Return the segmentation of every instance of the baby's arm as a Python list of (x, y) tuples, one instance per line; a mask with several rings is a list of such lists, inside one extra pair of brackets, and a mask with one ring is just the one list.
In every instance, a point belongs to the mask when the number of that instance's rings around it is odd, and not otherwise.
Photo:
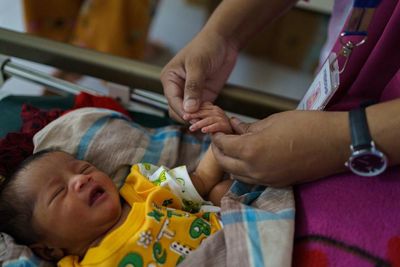
[(222, 169), (216, 161), (212, 152), (211, 147), (209, 147), (196, 169), (191, 175), (192, 182), (201, 196), (205, 197), (216, 205), (220, 205), (221, 198), (227, 192), (233, 181), (229, 179), (223, 180), (224, 173)]
[[(232, 180), (223, 180), (224, 172), (216, 160), (210, 146), (201, 160), (195, 171), (191, 175), (192, 181), (197, 190), (202, 196), (206, 197), (216, 205), (220, 205), (220, 200), (229, 188), (232, 183)], [(222, 109), (209, 103), (204, 103), (197, 113), (186, 114), (185, 119), (189, 119), (193, 123), (189, 129), (192, 131), (200, 130), (205, 133), (213, 133), (217, 132), (232, 133), (232, 129), (229, 120)]]

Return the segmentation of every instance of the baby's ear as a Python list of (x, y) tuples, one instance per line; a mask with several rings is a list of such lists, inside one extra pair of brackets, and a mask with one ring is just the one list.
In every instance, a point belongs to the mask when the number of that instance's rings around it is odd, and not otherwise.
[(40, 243), (36, 243), (29, 246), (35, 254), (42, 258), (43, 259), (49, 261), (57, 261), (64, 257), (65, 255), (63, 250), (59, 248), (50, 248), (45, 245), (45, 244)]

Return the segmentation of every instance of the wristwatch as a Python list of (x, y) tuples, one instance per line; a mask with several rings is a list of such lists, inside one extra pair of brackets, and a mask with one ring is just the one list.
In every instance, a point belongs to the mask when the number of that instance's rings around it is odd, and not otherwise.
[(367, 177), (376, 176), (384, 172), (387, 167), (388, 160), (384, 153), (377, 149), (374, 142), (371, 137), (366, 117), (365, 106), (359, 107), (361, 108), (354, 109), (349, 112), (349, 118), (352, 144), (351, 145), (351, 155), (349, 159), (345, 164), (352, 172), (358, 175)]

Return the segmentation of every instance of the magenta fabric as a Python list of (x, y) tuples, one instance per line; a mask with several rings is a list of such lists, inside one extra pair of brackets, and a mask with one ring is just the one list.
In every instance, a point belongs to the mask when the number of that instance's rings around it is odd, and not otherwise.
[[(328, 106), (328, 110), (348, 110), (360, 104), (363, 100), (372, 99), (379, 101), (385, 101), (396, 98), (400, 96), (399, 76), (400, 58), (400, 5), (398, 1), (392, 0), (382, 0), (374, 15), (373, 20), (368, 30), (368, 38), (366, 43), (354, 49), (349, 61), (346, 69), (340, 77), (340, 84), (339, 92), (334, 97), (332, 103)], [(341, 45), (338, 40), (334, 46), (333, 51), (340, 51)], [(338, 63), (343, 64), (343, 57)]]
[[(296, 230), (294, 266), (390, 266), (400, 266), (400, 186), (399, 167), (391, 169), (379, 177), (365, 178), (349, 174), (345, 174), (328, 178), (296, 187)], [(320, 256), (314, 258), (316, 253)]]
[[(296, 221), (295, 242), (293, 266), (400, 266), (400, 166), (394, 166), (378, 177), (366, 178), (359, 177), (350, 173), (345, 173), (295, 187), (296, 207)], [(382, 102), (387, 101), (400, 97), (400, 1), (388, 0), (383, 0), (374, 15), (372, 23), (369, 28), (367, 43), (354, 50), (347, 67), (341, 78), (341, 86), (327, 110), (348, 110), (359, 105), (363, 100), (372, 99)], [(340, 45), (337, 41), (333, 50), (338, 52)]]

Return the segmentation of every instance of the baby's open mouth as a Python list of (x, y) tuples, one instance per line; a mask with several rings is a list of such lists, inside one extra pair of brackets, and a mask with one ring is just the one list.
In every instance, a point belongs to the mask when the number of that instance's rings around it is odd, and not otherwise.
[(91, 191), (89, 197), (89, 205), (91, 206), (105, 193), (104, 189), (99, 186), (95, 186)]

